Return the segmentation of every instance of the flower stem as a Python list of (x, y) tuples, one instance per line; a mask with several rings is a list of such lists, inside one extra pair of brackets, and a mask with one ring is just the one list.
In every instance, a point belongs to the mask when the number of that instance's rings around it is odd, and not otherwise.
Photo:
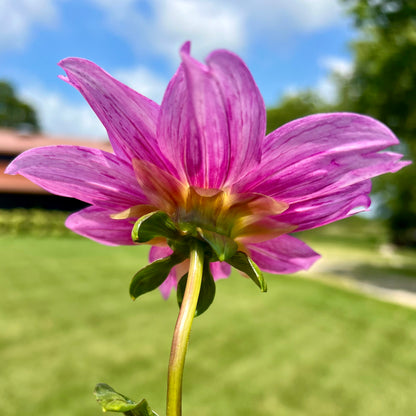
[(203, 249), (196, 243), (190, 254), (190, 264), (186, 288), (174, 332), (171, 349), (168, 373), (167, 404), (167, 416), (181, 416), (182, 388), (183, 371), (186, 353), (192, 324), (195, 313), (201, 285), (203, 269), (204, 255)]

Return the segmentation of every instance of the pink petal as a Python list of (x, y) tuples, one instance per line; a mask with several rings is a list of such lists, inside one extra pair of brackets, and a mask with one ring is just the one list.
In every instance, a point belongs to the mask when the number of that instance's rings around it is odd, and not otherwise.
[(90, 239), (106, 245), (132, 245), (133, 243), (131, 237), (132, 223), (127, 220), (114, 220), (110, 217), (111, 213), (109, 210), (95, 207), (88, 207), (69, 216), (66, 221), (65, 225), (74, 232)]
[(251, 244), (247, 246), (249, 250), (251, 258), (259, 267), (263, 271), (276, 274), (282, 274), (293, 273), (301, 270), (305, 270), (312, 266), (313, 263), (321, 257), (303, 242), (289, 235), (283, 235), (274, 239), (256, 244)]
[(161, 149), (170, 159), (172, 163), (177, 163), (179, 172), (183, 180), (187, 180), (189, 184), (197, 187), (218, 189), (224, 184), (229, 169), (230, 151), (229, 136), (227, 118), (220, 90), (212, 75), (203, 65), (192, 59), (189, 55), (184, 55), (184, 62), (170, 82), (161, 105), (158, 136)]
[(274, 217), (252, 218), (248, 217), (240, 219), (237, 224), (237, 227), (233, 227), (231, 234), (231, 237), (239, 244), (245, 245), (251, 243), (257, 243), (275, 238), (283, 234), (287, 234), (298, 229), (296, 224), (285, 223), (280, 220), (280, 216)]
[(166, 300), (168, 299), (172, 291), (172, 290), (177, 288), (177, 280), (176, 273), (174, 269), (172, 269), (168, 276), (165, 280), (159, 287), (159, 289), (161, 293), (163, 298)]
[(225, 51), (216, 51), (208, 57), (208, 66), (199, 63), (189, 55), (189, 44), (185, 44), (181, 50), (182, 63), (168, 87), (161, 106), (158, 135), (161, 148), (180, 171), (182, 179), (197, 187), (219, 189), (247, 171), (260, 161), (261, 147), (265, 129), (265, 113), (264, 104), (257, 88), (247, 68), (237, 56)]
[(136, 92), (112, 77), (98, 66), (88, 60), (77, 58), (68, 58), (63, 60), (58, 64), (67, 72), (67, 77), (60, 77), (79, 90), (96, 114), (107, 130), (110, 141), (116, 154), (126, 160), (130, 160), (134, 157), (147, 160), (161, 167), (170, 166), (158, 148), (156, 136), (156, 125), (160, 107), (154, 102)]
[[(163, 283), (159, 287), (160, 292), (165, 300), (169, 298), (172, 289), (176, 289), (177, 285), (177, 281), (176, 272), (174, 268), (173, 268)], [(153, 262), (160, 259), (164, 258), (172, 254), (174, 252), (167, 246), (163, 247), (157, 246), (152, 246), (149, 253), (149, 262)]]
[(362, 182), (343, 188), (336, 192), (292, 204), (286, 212), (276, 218), (281, 221), (297, 225), (296, 231), (301, 231), (321, 226), (347, 217), (358, 212), (363, 211), (369, 208), (371, 202), (368, 195), (371, 190), (371, 181), (367, 180)]
[(264, 101), (256, 84), (249, 70), (245, 64), (237, 55), (225, 50), (216, 50), (207, 57), (206, 61), (209, 68), (221, 90), (229, 125), (230, 151), (232, 156), (229, 169), (227, 183), (231, 184), (259, 163), (261, 158), (261, 151), (266, 129), (266, 114)]
[(110, 209), (116, 212), (135, 205), (146, 203), (147, 201), (135, 179), (132, 168), (112, 154), (96, 149), (74, 146), (47, 146), (28, 150), (17, 157), (6, 169), (7, 174), (20, 174), (50, 192), (58, 195), (75, 198), (91, 204)]
[(210, 264), (210, 269), (212, 274), (215, 281), (221, 279), (228, 278), (231, 273), (231, 267), (228, 263), (224, 262), (213, 262), (211, 263)]
[(149, 253), (149, 262), (151, 263), (157, 260), (162, 259), (169, 256), (173, 253), (172, 249), (168, 246), (152, 246)]
[(394, 153), (380, 151), (398, 143), (397, 138), (385, 125), (369, 117), (347, 113), (335, 113), (333, 114), (320, 114), (307, 117), (288, 123), (267, 136), (260, 169), (250, 174), (237, 185), (236, 189), (248, 190), (266, 194), (289, 203), (296, 202), (335, 192), (340, 189), (383, 173), (397, 171), (409, 163), (399, 161), (401, 155)]
[(183, 207), (185, 203), (185, 186), (174, 177), (167, 172), (148, 162), (136, 159), (133, 160), (133, 165), (137, 180), (142, 190), (152, 205), (165, 212), (171, 215), (175, 214), (178, 207)]

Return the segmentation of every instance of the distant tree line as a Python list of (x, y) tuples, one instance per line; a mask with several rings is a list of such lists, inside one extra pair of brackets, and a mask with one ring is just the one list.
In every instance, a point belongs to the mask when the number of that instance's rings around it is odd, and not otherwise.
[(35, 110), (28, 104), (18, 99), (11, 84), (5, 81), (0, 81), (0, 127), (13, 128), (17, 129), (20, 128), (28, 128), (35, 132), (39, 131), (39, 124)]

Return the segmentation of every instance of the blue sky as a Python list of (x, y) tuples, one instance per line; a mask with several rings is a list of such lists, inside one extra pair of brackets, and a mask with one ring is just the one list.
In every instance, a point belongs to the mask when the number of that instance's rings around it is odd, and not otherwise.
[(238, 53), (250, 68), (268, 106), (272, 106), (283, 95), (305, 88), (315, 88), (324, 98), (333, 99), (334, 91), (330, 76), (331, 71), (347, 73), (351, 67), (348, 43), (354, 35), (351, 23), (337, 0), (70, 0), (0, 0), (0, 78), (12, 82), (19, 96), (32, 104), (37, 110), (43, 130), (48, 134), (83, 137), (92, 139), (105, 137), (105, 132), (90, 109), (76, 90), (56, 77), (63, 72), (56, 64), (65, 57), (78, 56), (92, 60), (118, 79), (158, 102), (162, 99), (164, 90), (179, 62), (178, 49), (185, 40), (192, 40), (192, 54), (201, 60), (213, 49), (226, 48)]

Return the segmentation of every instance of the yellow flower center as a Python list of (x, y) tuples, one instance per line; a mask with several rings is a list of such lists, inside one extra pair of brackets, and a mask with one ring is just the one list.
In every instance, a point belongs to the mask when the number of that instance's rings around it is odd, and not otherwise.
[(286, 210), (289, 205), (262, 194), (250, 193), (234, 194), (228, 190), (204, 189), (186, 185), (171, 175), (152, 164), (144, 161), (134, 160), (133, 164), (138, 181), (150, 204), (138, 205), (130, 208), (120, 213), (114, 214), (111, 218), (118, 219), (137, 219), (153, 211), (162, 211), (168, 214), (180, 229), (186, 229), (187, 224), (191, 227), (223, 235), (234, 240), (241, 247), (248, 243), (255, 243), (271, 239), (294, 230), (296, 226), (279, 222), (277, 216)]

